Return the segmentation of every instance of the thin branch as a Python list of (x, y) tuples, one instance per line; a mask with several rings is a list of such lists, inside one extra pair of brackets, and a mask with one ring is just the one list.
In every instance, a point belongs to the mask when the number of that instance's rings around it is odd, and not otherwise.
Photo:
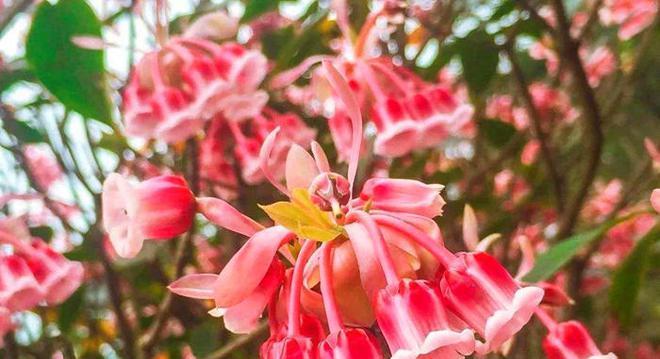
[(219, 359), (226, 358), (237, 350), (241, 347), (248, 344), (265, 333), (268, 327), (266, 323), (262, 323), (259, 327), (247, 335), (243, 335), (230, 342), (221, 348), (205, 357), (204, 359)]
[[(140, 346), (143, 351), (148, 357), (159, 339), (161, 332), (170, 316), (173, 303), (175, 299), (173, 293), (168, 290), (160, 304), (156, 317), (148, 329), (140, 339)], [(189, 139), (186, 146), (187, 156), (187, 167), (186, 172), (188, 181), (192, 191), (195, 195), (199, 193), (199, 168), (197, 148), (197, 142), (193, 139)], [(193, 237), (195, 232), (195, 226), (192, 226), (188, 232), (181, 238), (177, 246), (175, 256), (175, 278), (180, 277), (189, 258), (189, 254)]]
[(559, 0), (552, 0), (552, 5), (557, 19), (557, 41), (560, 46), (561, 55), (565, 58), (568, 68), (571, 72), (576, 95), (581, 104), (588, 139), (586, 151), (586, 162), (585, 171), (582, 175), (573, 199), (567, 205), (561, 216), (557, 238), (564, 238), (572, 233), (590, 188), (595, 178), (600, 162), (604, 137), (601, 125), (601, 114), (593, 90), (589, 84), (583, 65), (578, 53), (578, 45), (571, 36), (569, 24), (563, 2)]
[(599, 15), (598, 13), (604, 0), (596, 0), (593, 4), (586, 22), (577, 38), (578, 43), (582, 43), (587, 36), (588, 36), (590, 31), (592, 27), (598, 20)]
[(545, 165), (553, 187), (555, 195), (556, 205), (559, 212), (562, 212), (565, 206), (565, 201), (564, 180), (560, 173), (546, 136), (542, 127), (542, 117), (537, 108), (529, 91), (529, 86), (515, 55), (511, 42), (509, 40), (504, 47), (512, 66), (512, 74), (514, 78), (525, 107), (532, 124), (531, 129), (534, 137), (539, 143), (540, 147), (541, 157)]

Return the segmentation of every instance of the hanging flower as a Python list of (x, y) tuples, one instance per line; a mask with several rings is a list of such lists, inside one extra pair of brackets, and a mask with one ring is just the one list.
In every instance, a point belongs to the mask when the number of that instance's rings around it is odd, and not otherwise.
[(117, 254), (127, 258), (134, 257), (141, 250), (144, 239), (156, 239), (163, 240), (177, 236), (187, 231), (193, 223), (196, 205), (194, 196), (183, 178), (176, 176), (168, 175), (155, 177), (133, 185), (129, 180), (119, 174), (113, 173), (108, 176), (104, 182), (102, 198), (103, 212), (103, 225)]

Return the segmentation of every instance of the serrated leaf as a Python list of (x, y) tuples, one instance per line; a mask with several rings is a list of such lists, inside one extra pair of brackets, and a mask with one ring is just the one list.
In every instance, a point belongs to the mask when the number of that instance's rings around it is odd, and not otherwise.
[(84, 49), (75, 45), (71, 39), (76, 36), (89, 36), (101, 38), (102, 24), (90, 6), (83, 0), (60, 0), (55, 4), (45, 1), (40, 3), (35, 12), (26, 43), (26, 58), (38, 80), (60, 101), (68, 108), (79, 113), (85, 117), (111, 124), (111, 108), (104, 68), (104, 55), (102, 50)]
[(631, 325), (634, 315), (635, 306), (645, 275), (649, 268), (650, 259), (653, 252), (653, 246), (660, 241), (660, 225), (656, 225), (653, 229), (637, 242), (637, 244), (633, 250), (616, 270), (612, 278), (612, 283), (609, 294), (609, 298), (610, 308), (622, 326), (627, 327)]

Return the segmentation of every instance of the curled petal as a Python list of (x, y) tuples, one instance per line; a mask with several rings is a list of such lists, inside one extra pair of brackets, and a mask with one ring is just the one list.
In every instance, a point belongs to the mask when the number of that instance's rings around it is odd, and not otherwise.
[(271, 154), (275, 145), (275, 140), (281, 128), (277, 127), (266, 137), (263, 143), (259, 153), (259, 159), (260, 167), (265, 176), (269, 181), (275, 187), (284, 194), (289, 195), (289, 191), (280, 183), (276, 180), (273, 174), (268, 165)]
[(169, 285), (168, 288), (171, 292), (181, 296), (198, 299), (213, 299), (214, 290), (213, 289), (218, 278), (218, 275), (206, 273), (204, 274), (193, 274), (187, 275), (178, 279)]
[(263, 229), (263, 226), (241, 213), (235, 208), (226, 202), (218, 198), (204, 197), (197, 200), (199, 211), (208, 219), (215, 224), (221, 227), (247, 236), (251, 236)]
[(316, 141), (312, 141), (311, 146), (312, 151), (317, 167), (320, 172), (330, 172), (331, 170), (327, 157), (325, 153), (321, 147)]
[(322, 61), (326, 60), (330, 60), (333, 58), (331, 56), (323, 55), (319, 55), (315, 56), (311, 56), (306, 59), (301, 63), (292, 69), (281, 73), (274, 77), (270, 82), (270, 88), (275, 90), (281, 88), (288, 86), (300, 77), (312, 66)]
[(343, 77), (334, 67), (329, 61), (323, 61), (323, 66), (328, 76), (329, 82), (339, 97), (342, 101), (351, 120), (352, 130), (352, 135), (351, 150), (348, 169), (348, 174), (347, 178), (350, 184), (351, 195), (353, 190), (353, 184), (357, 171), (362, 138), (362, 118), (358, 102), (353, 95), (347, 83)]

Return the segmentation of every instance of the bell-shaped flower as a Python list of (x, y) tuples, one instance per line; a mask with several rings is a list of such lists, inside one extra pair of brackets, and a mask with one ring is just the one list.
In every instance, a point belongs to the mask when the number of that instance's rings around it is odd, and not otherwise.
[(379, 359), (384, 357), (375, 336), (365, 329), (359, 328), (346, 328), (331, 334), (322, 342), (319, 345), (318, 358), (323, 359), (348, 358)]
[(501, 264), (488, 254), (481, 252), (475, 253), (461, 253), (449, 266), (442, 276), (440, 286), (445, 301), (449, 309), (478, 333), (486, 342), (477, 344), (477, 352), (483, 354), (496, 350), (520, 330), (529, 320), (543, 298), (544, 293), (542, 289), (532, 286), (521, 288)]
[(151, 178), (137, 184), (130, 183), (128, 179), (118, 174), (114, 173), (108, 176), (103, 185), (102, 203), (103, 209), (103, 225), (117, 254), (126, 258), (134, 257), (141, 250), (144, 239), (166, 239), (174, 237), (186, 232), (192, 226), (196, 207), (195, 197), (188, 187), (184, 179), (178, 176), (166, 175)]
[(545, 353), (548, 359), (616, 359), (616, 355), (611, 353), (607, 354), (603, 354), (597, 347), (584, 325), (577, 321), (571, 321), (558, 323), (549, 329), (549, 333), (544, 339), (542, 345)]
[(475, 339), (472, 331), (446, 311), (438, 288), (428, 281), (403, 279), (397, 284), (388, 286), (379, 292), (375, 300), (375, 308), (378, 325), (385, 338), (394, 358), (400, 359), (407, 358), (462, 358), (473, 353), (475, 346)]
[(367, 205), (371, 208), (385, 211), (415, 214), (431, 218), (441, 215), (445, 202), (439, 192), (445, 187), (441, 185), (430, 185), (419, 181), (407, 179), (375, 178), (371, 178), (364, 183), (359, 199), (355, 200), (354, 206)]
[(30, 270), (24, 259), (17, 255), (4, 255), (0, 257), (0, 307), (4, 307), (12, 311), (19, 311), (28, 310), (34, 307), (44, 299), (44, 292)]
[(419, 146), (418, 142), (421, 125), (412, 119), (401, 100), (389, 97), (381, 100), (373, 105), (372, 112), (372, 118), (378, 132), (374, 144), (374, 152), (379, 155), (390, 157), (398, 157), (411, 152)]
[(83, 280), (84, 272), (83, 266), (80, 262), (70, 261), (61, 254), (55, 251), (42, 240), (33, 240), (30, 251), (20, 254), (24, 258), (34, 277), (41, 287), (44, 293), (46, 303), (50, 305), (56, 305), (61, 303), (69, 297), (81, 284)]

